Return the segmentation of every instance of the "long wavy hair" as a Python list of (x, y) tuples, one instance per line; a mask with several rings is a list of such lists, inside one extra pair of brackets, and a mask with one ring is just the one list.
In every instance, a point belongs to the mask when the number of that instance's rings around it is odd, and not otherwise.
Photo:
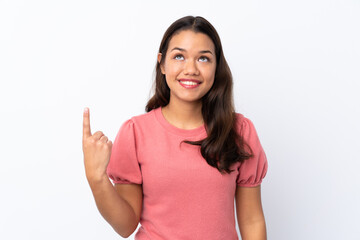
[[(183, 30), (191, 30), (197, 33), (203, 33), (210, 37), (215, 46), (216, 64), (215, 79), (212, 87), (202, 98), (202, 115), (205, 128), (207, 133), (207, 137), (198, 141), (192, 141), (184, 140), (183, 142), (201, 147), (201, 154), (210, 166), (218, 169), (222, 175), (224, 171), (230, 173), (235, 170), (230, 170), (231, 165), (237, 162), (242, 162), (254, 155), (249, 145), (243, 139), (241, 135), (241, 129), (237, 129), (236, 120), (236, 114), (234, 109), (233, 96), (233, 81), (231, 72), (223, 54), (222, 46), (219, 35), (215, 29), (205, 18), (198, 16), (186, 16), (175, 21), (165, 32), (158, 51), (162, 54), (161, 63), (157, 62), (155, 69), (156, 73), (155, 80), (155, 93), (148, 101), (144, 111), (148, 112), (159, 107), (166, 106), (170, 100), (170, 90), (166, 82), (165, 75), (161, 73), (160, 65), (164, 62), (170, 41), (173, 36)], [(250, 154), (246, 149), (250, 150)]]

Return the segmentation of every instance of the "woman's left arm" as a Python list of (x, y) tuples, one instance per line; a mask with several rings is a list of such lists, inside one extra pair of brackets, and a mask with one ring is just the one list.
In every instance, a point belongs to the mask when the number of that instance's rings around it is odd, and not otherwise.
[(235, 195), (237, 219), (242, 240), (265, 240), (267, 239), (265, 218), (263, 212), (261, 200), (261, 185), (254, 187), (243, 187), (237, 186)]

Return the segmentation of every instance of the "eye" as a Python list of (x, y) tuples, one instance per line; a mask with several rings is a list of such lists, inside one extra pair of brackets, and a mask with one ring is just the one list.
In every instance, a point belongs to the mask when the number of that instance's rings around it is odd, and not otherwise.
[(183, 58), (183, 56), (179, 54), (175, 56), (174, 59), (178, 60), (182, 60), (177, 57), (179, 57)]
[[(209, 62), (210, 61), (208, 57), (202, 56), (198, 59), (203, 59), (207, 61), (205, 62)], [(203, 61), (202, 60), (202, 62), (203, 62)]]

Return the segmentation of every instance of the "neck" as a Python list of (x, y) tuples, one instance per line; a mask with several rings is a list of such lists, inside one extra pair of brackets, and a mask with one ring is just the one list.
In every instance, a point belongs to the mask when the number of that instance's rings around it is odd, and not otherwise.
[(201, 102), (197, 103), (198, 104), (190, 103), (185, 103), (177, 104), (171, 101), (170, 100), (169, 104), (164, 107), (162, 107), (162, 113), (166, 120), (173, 125), (179, 128), (186, 129), (193, 129), (199, 127), (203, 124), (203, 119), (201, 110), (202, 106)]

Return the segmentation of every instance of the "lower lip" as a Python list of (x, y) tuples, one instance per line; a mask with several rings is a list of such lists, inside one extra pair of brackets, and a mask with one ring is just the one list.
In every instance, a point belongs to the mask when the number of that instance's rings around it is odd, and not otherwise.
[(189, 85), (183, 84), (183, 83), (179, 81), (180, 85), (184, 87), (185, 88), (190, 89), (198, 87), (200, 84), (193, 85)]

